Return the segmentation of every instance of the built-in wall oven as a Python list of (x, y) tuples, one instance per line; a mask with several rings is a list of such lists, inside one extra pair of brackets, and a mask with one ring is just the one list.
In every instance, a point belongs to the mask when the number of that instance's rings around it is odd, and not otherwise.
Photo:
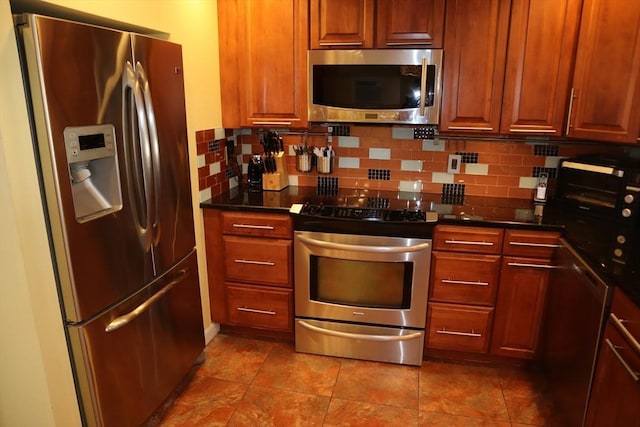
[(433, 216), (418, 212), (328, 207), (307, 207), (294, 220), (295, 296), (295, 329), (296, 351), (420, 366), (422, 361), (432, 242)]

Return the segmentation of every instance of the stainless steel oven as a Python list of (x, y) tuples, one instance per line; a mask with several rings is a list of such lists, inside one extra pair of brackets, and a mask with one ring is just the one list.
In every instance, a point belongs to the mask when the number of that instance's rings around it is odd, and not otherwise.
[[(295, 279), (295, 329), (296, 351), (413, 365), (421, 365), (423, 352), (432, 241), (429, 233), (420, 232), (423, 221), (412, 223), (415, 234), (420, 237), (370, 235), (298, 230), (294, 232)], [(346, 223), (354, 233), (365, 231), (371, 223), (353, 221)], [(397, 232), (397, 227), (390, 226), (388, 234), (406, 234)], [(385, 230), (378, 222), (377, 230)]]

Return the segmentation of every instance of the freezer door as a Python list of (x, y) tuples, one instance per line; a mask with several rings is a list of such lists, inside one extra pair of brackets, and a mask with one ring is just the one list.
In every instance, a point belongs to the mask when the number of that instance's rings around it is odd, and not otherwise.
[(67, 320), (71, 322), (82, 321), (140, 289), (154, 279), (150, 245), (146, 248), (138, 226), (133, 220), (127, 178), (120, 166), (120, 176), (123, 205), (121, 210), (86, 222), (79, 222), (76, 218), (72, 195), (72, 186), (64, 139), (64, 128), (100, 124), (113, 125), (115, 130), (116, 157), (121, 162), (124, 157), (122, 142), (123, 93), (122, 80), (124, 65), (131, 57), (131, 43), (129, 34), (30, 14), (27, 25), (21, 27), (27, 64), (37, 145), (51, 233), (60, 280), (60, 285)]
[(193, 249), (195, 245), (189, 166), (181, 45), (165, 41), (132, 34), (132, 41), (135, 63), (135, 68), (140, 80), (140, 86), (143, 90), (147, 112), (149, 135), (154, 171), (154, 202), (156, 206), (153, 224), (154, 231), (153, 246), (156, 271), (160, 274), (173, 266), (175, 262)]
[(77, 360), (83, 360), (78, 355), (85, 355), (83, 364), (77, 367), (77, 377), (86, 424), (90, 426), (138, 426), (152, 414), (187, 374), (204, 349), (204, 338), (197, 268), (196, 255), (194, 250), (187, 258), (143, 291), (103, 315), (80, 327), (70, 327), (69, 332), (73, 351)]

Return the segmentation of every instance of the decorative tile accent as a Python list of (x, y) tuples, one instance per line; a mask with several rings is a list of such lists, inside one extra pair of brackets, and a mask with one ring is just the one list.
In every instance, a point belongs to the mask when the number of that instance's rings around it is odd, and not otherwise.
[(205, 155), (198, 155), (197, 158), (197, 166), (198, 168), (202, 167), (206, 165)]
[(532, 172), (532, 176), (535, 177), (539, 177), (541, 173), (547, 173), (548, 177), (551, 178), (556, 178), (557, 176), (557, 168), (551, 168), (534, 166)]
[(558, 145), (546, 144), (538, 144), (534, 145), (534, 156), (558, 156), (559, 151), (559, 147)]
[(564, 158), (565, 157), (555, 156), (547, 156), (545, 160), (545, 168), (552, 168), (556, 169), (559, 167), (560, 161), (560, 160)]
[(470, 152), (457, 152), (454, 154), (460, 155), (462, 163), (477, 163), (478, 161), (478, 153)]
[(221, 164), (220, 162), (216, 162), (209, 165), (209, 169), (210, 175), (214, 175), (221, 172)]
[(538, 179), (534, 177), (520, 177), (519, 180), (519, 188), (521, 188), (532, 189), (536, 187)]
[(399, 186), (399, 191), (412, 192), (421, 192), (423, 188), (423, 185), (421, 181), (400, 181)]
[(347, 136), (340, 136), (338, 139), (338, 147), (353, 148), (358, 148), (360, 144), (360, 139), (359, 137)]
[(336, 136), (349, 136), (350, 134), (350, 126), (346, 125), (331, 125), (333, 126), (329, 126), (328, 131), (331, 135)]
[(341, 168), (348, 168), (359, 169), (360, 167), (360, 160), (359, 158), (347, 157), (339, 157), (338, 160), (338, 166)]
[(433, 173), (432, 174), (432, 182), (437, 183), (449, 184), (453, 184), (454, 179), (454, 175), (452, 174), (445, 173), (441, 172), (435, 172)]
[(386, 169), (368, 169), (368, 179), (375, 180), (390, 180), (390, 176), (391, 174), (390, 170)]
[(367, 200), (367, 208), (384, 209), (389, 208), (390, 204), (390, 200), (387, 198), (380, 198), (368, 197)]
[(208, 144), (208, 152), (217, 151), (220, 149), (220, 145), (219, 141), (209, 141)]
[(387, 148), (370, 148), (369, 151), (369, 159), (391, 160), (391, 150)]
[(334, 177), (318, 177), (317, 180), (317, 185), (318, 189), (322, 188), (335, 189), (337, 190), (338, 186), (338, 178)]
[(414, 135), (415, 131), (413, 128), (403, 127), (393, 126), (392, 129), (392, 138), (395, 139), (415, 139)]
[(435, 138), (436, 134), (436, 128), (434, 127), (418, 127), (420, 128), (415, 128), (414, 131), (413, 138), (415, 139), (432, 140)]
[(406, 171), (411, 171), (422, 172), (423, 162), (419, 160), (402, 160), (401, 163), (401, 170)]
[(488, 165), (486, 164), (479, 164), (469, 163), (465, 165), (464, 172), (465, 174), (474, 175), (484, 175), (484, 176), (488, 175)]
[(444, 152), (445, 150), (445, 145), (446, 145), (444, 141), (439, 139), (431, 140), (426, 140), (426, 139), (422, 141), (422, 151), (427, 151)]
[(241, 150), (242, 154), (244, 154), (251, 155), (253, 151), (252, 149), (252, 145), (243, 143), (242, 145), (241, 143)]

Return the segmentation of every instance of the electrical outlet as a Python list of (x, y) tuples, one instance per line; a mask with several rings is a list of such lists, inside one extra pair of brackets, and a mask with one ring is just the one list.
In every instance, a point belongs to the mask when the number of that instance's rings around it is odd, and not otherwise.
[(457, 154), (450, 154), (448, 158), (448, 165), (447, 172), (451, 174), (461, 173), (460, 172), (462, 160), (462, 156)]

